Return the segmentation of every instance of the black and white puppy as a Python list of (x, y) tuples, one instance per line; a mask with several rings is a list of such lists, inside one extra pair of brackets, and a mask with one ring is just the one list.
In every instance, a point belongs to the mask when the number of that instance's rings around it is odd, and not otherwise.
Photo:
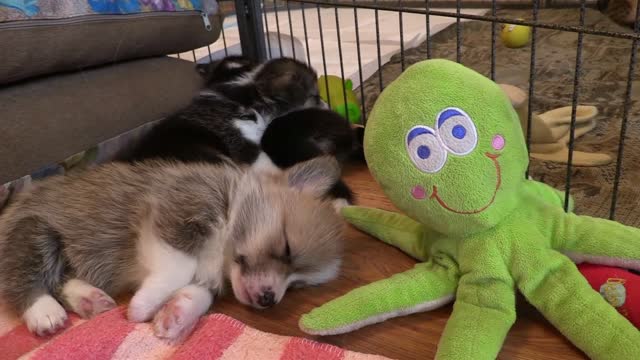
[(259, 159), (261, 153), (259, 144), (264, 131), (272, 119), (297, 109), (321, 105), (317, 87), (317, 74), (310, 68), (297, 60), (281, 58), (256, 66), (241, 58), (233, 57), (218, 62), (197, 67), (207, 81), (205, 87), (189, 106), (161, 121), (155, 126), (134, 146), (118, 155), (116, 160), (133, 162), (149, 159), (168, 159), (186, 162), (199, 162), (216, 163), (228, 159), (240, 164), (252, 164), (264, 160)]
[[(288, 168), (297, 163), (324, 155), (331, 155), (341, 160), (349, 156), (353, 149), (354, 137), (349, 123), (334, 112), (321, 109), (326, 107), (318, 95), (316, 72), (302, 62), (286, 58), (275, 59), (262, 64), (256, 64), (241, 56), (231, 56), (213, 63), (198, 65), (197, 70), (205, 77), (206, 85), (190, 106), (159, 123), (133, 148), (121, 154), (117, 159), (123, 161), (138, 161), (148, 159), (172, 159), (184, 162), (201, 162), (216, 163), (226, 159), (238, 164), (249, 165), (260, 171), (271, 172)], [(325, 196), (337, 200), (335, 204), (339, 206), (352, 202), (352, 192), (340, 179)], [(270, 128), (267, 135), (263, 142), (263, 134)]]

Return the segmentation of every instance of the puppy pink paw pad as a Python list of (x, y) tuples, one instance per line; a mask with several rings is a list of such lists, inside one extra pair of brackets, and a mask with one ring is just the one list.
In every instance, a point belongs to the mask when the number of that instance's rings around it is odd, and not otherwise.
[(112, 298), (102, 291), (98, 289), (94, 289), (88, 296), (81, 298), (80, 302), (79, 311), (79, 315), (85, 318), (89, 318), (114, 308), (117, 306), (115, 302)]
[(154, 319), (154, 332), (157, 337), (168, 339), (175, 339), (184, 334), (187, 334), (197, 321), (198, 317), (197, 315), (192, 316), (188, 311), (188, 303), (192, 300), (188, 297), (184, 296), (177, 296), (166, 304), (156, 315)]

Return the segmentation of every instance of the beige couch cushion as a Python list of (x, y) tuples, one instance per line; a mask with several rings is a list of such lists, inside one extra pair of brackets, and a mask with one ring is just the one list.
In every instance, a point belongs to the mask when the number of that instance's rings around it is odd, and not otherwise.
[(106, 66), (71, 74), (48, 77), (0, 89), (0, 169), (0, 184), (30, 173), (45, 165), (58, 161), (142, 124), (164, 117), (188, 105), (202, 85), (202, 81), (191, 62), (167, 57), (160, 57)]

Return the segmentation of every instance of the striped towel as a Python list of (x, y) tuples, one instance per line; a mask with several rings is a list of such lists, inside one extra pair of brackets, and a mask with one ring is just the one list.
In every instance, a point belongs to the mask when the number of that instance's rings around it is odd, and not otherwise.
[(155, 337), (149, 323), (138, 324), (129, 322), (125, 317), (126, 308), (120, 307), (100, 315), (90, 320), (83, 320), (72, 314), (67, 329), (55, 336), (47, 338), (40, 338), (31, 334), (21, 322), (0, 309), (0, 360), (24, 359), (35, 360), (136, 359), (173, 359), (177, 360), (210, 359), (238, 360), (249, 359), (272, 360), (382, 360), (387, 358), (348, 351), (337, 347), (300, 338), (281, 336), (259, 331), (225, 315), (213, 314), (201, 319), (191, 335), (181, 342), (172, 344)]

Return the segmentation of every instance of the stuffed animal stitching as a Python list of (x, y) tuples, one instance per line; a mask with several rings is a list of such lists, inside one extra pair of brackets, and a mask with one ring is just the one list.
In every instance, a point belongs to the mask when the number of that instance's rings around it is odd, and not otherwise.
[(528, 156), (517, 114), (498, 85), (474, 71), (447, 60), (427, 60), (410, 67), (382, 92), (373, 109), (365, 129), (365, 154), (371, 173), (388, 197), (405, 215), (376, 209), (353, 206), (343, 208), (343, 215), (354, 226), (398, 248), (421, 261), (411, 270), (354, 290), (311, 311), (300, 319), (300, 328), (309, 334), (326, 335), (343, 333), (394, 317), (434, 309), (455, 300), (453, 311), (440, 340), (436, 359), (496, 359), (507, 334), (516, 319), (515, 296), (517, 290), (576, 346), (594, 359), (640, 359), (640, 332), (602, 298), (580, 274), (574, 262), (588, 262), (640, 270), (640, 230), (611, 221), (563, 212), (564, 194), (544, 184), (525, 178)]

